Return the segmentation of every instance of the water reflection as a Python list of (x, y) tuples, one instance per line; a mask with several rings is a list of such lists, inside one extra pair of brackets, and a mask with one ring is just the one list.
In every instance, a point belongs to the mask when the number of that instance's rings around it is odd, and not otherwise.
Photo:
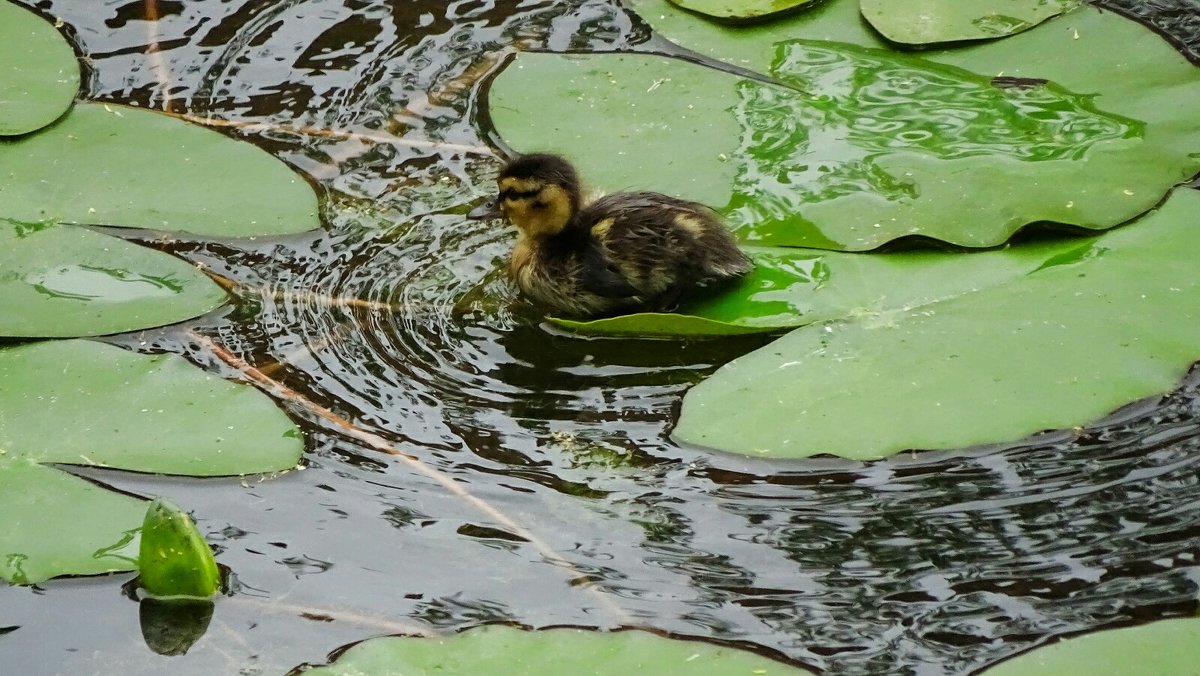
[[(220, 602), (208, 633), (183, 656), (166, 660), (137, 643), (138, 621), (112, 580), (72, 580), (1, 591), (0, 661), (15, 673), (80, 673), (101, 659), (130, 673), (280, 673), (366, 636), (513, 620), (533, 626), (642, 624), (678, 634), (747, 641), (832, 673), (961, 674), (1064, 633), (1195, 612), (1200, 550), (1198, 378), (1163, 402), (1131, 407), (1101, 426), (955, 457), (938, 453), (865, 464), (828, 459), (791, 463), (732, 458), (676, 446), (666, 438), (681, 394), (718, 365), (761, 344), (763, 337), (691, 342), (582, 339), (547, 328), (495, 275), (513, 235), (461, 215), (490, 189), (494, 164), (476, 126), (478, 75), (495, 63), (494, 51), (516, 44), (557, 50), (635, 48), (649, 37), (639, 22), (608, 0), (568, 2), (159, 1), (154, 25), (142, 1), (45, 0), (37, 6), (70, 24), (92, 61), (86, 95), (258, 124), (238, 130), (316, 178), (328, 195), (325, 232), (263, 241), (166, 243), (166, 248), (235, 282), (236, 304), (195, 323), (116, 339), (132, 349), (180, 351), (215, 373), (237, 377), (196, 335), (221, 344), (302, 396), (424, 463), (533, 533), (536, 542), (496, 520), (407, 462), (379, 451), (301, 404), (284, 403), (309, 431), (308, 468), (276, 479), (195, 480), (87, 472), (140, 495), (162, 493), (191, 509), (243, 586)], [(144, 54), (156, 24), (161, 69)], [(487, 291), (465, 306), (459, 302), (482, 284)]]

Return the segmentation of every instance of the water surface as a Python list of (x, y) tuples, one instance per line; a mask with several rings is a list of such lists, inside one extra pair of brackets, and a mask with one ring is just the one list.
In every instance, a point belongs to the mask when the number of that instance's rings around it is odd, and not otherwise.
[[(829, 673), (958, 674), (1074, 632), (1196, 613), (1200, 570), (1200, 376), (1163, 401), (1137, 403), (1094, 427), (961, 454), (922, 454), (869, 463), (824, 459), (795, 462), (753, 461), (678, 447), (667, 436), (682, 393), (721, 364), (764, 343), (763, 337), (689, 342), (585, 339), (548, 329), (497, 276), (513, 234), (494, 225), (465, 221), (463, 213), (489, 191), (496, 163), (479, 120), (478, 93), (504, 48), (615, 50), (662, 48), (644, 25), (611, 0), (516, 2), (159, 0), (151, 22), (144, 1), (45, 0), (33, 6), (62, 20), (88, 60), (84, 96), (246, 123), (225, 131), (263, 145), (312, 178), (326, 199), (327, 230), (305, 236), (238, 242), (175, 241), (156, 244), (237, 283), (236, 303), (189, 324), (111, 339), (134, 350), (173, 350), (226, 377), (238, 374), (211, 349), (217, 343), (293, 390), (289, 411), (309, 433), (308, 468), (273, 478), (199, 480), (80, 470), (81, 474), (142, 495), (164, 494), (189, 508), (236, 577), (235, 593), (219, 602), (208, 633), (183, 657), (156, 656), (140, 639), (137, 606), (120, 591), (129, 576), (53, 581), (39, 587), (0, 589), (0, 637), (0, 664), (13, 674), (281, 674), (350, 642), (387, 633), (460, 629), (496, 619), (532, 625), (649, 626), (681, 635), (739, 641)], [(1195, 5), (1131, 3), (1182, 43), (1195, 45)], [(430, 476), (430, 469), (508, 517), (498, 518)], [(458, 303), (481, 282), (497, 290), (500, 302)], [(375, 444), (347, 435), (333, 415), (377, 436)], [(420, 465), (379, 450), (381, 445), (413, 457)], [(301, 398), (329, 410), (321, 418)]]

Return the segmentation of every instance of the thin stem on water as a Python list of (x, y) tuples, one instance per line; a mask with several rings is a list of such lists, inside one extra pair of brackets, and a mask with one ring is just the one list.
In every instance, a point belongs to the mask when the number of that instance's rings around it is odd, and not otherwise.
[(206, 336), (192, 332), (192, 336), (220, 360), (243, 374), (247, 379), (279, 397), (342, 429), (345, 434), (382, 453), (396, 457), (415, 471), (436, 482), (448, 492), (471, 506), (494, 522), (498, 523), (529, 542), (546, 561), (558, 567), (576, 572), (584, 582), (580, 584), (572, 583), (593, 595), (599, 606), (605, 608), (622, 624), (631, 624), (632, 618), (616, 604), (569, 561), (558, 555), (547, 543), (492, 504), (472, 494), (460, 483), (414, 456), (396, 449), (384, 438), (374, 433), (364, 430), (264, 373)]

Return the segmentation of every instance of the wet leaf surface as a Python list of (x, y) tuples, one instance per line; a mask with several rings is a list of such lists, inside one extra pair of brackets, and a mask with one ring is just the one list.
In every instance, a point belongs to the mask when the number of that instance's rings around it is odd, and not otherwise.
[(860, 0), (861, 13), (873, 27), (889, 40), (903, 45), (920, 46), (938, 43), (991, 39), (1002, 37), (1027, 30), (1048, 19), (1073, 9), (1081, 4), (1081, 0), (992, 0), (965, 2), (958, 0)]
[(761, 20), (778, 13), (790, 11), (800, 8), (815, 0), (670, 0), (682, 8), (719, 19), (736, 20)]
[[(1110, 114), (1145, 122), (1150, 135), (1157, 127), (1164, 133), (1181, 135), (1196, 145), (1195, 105), (1200, 87), (1198, 69), (1165, 38), (1147, 27), (1115, 13), (1086, 6), (1011, 38), (950, 49), (933, 49), (920, 52), (920, 58), (990, 77), (1046, 80), (1070, 92), (1094, 95), (1093, 106)], [(822, 40), (868, 48), (888, 49), (888, 45), (859, 17), (856, 3), (837, 0), (774, 21), (742, 27), (731, 27), (702, 21), (662, 0), (630, 0), (632, 8), (666, 38), (688, 49), (738, 67), (766, 73), (776, 61), (778, 42)], [(1180, 8), (1174, 13), (1195, 18), (1195, 12)], [(1178, 18), (1173, 24), (1184, 31), (1189, 24)], [(1155, 14), (1161, 18), (1170, 15), (1162, 10)]]
[[(1026, 224), (1049, 221), (1102, 230), (1129, 220), (1153, 206), (1169, 188), (1200, 170), (1200, 130), (1171, 120), (1153, 124), (1096, 109), (1091, 99), (1043, 82), (996, 82), (992, 77), (878, 50), (794, 40), (776, 43), (770, 75), (788, 87), (744, 79), (678, 60), (654, 56), (520, 54), (497, 79), (490, 94), (492, 120), (508, 144), (521, 151), (552, 150), (568, 155), (600, 189), (653, 189), (719, 207), (740, 239), (749, 243), (862, 251), (902, 237), (922, 236), (971, 247), (998, 246)], [(1181, 92), (1200, 94), (1200, 76), (1189, 71), (1186, 88), (1169, 94), (1177, 107), (1192, 108)], [(565, 82), (560, 98), (541, 95), (545, 81)], [(612, 153), (613, 145), (640, 151)]]
[(700, 674), (795, 675), (811, 673), (748, 652), (701, 642), (674, 640), (642, 631), (601, 632), (570, 628), (558, 628), (530, 631), (508, 626), (485, 626), (448, 637), (388, 637), (369, 640), (352, 647), (331, 665), (304, 671), (315, 676), (349, 676), (357, 674), (403, 674), (407, 676), (466, 676), (485, 673), (536, 674), (556, 673), (623, 676), (630, 674), (653, 676)]
[(0, 137), (25, 134), (44, 127), (60, 117), (70, 107), (79, 89), (80, 73), (74, 52), (55, 27), (30, 11), (4, 0), (0, 5)]
[(77, 226), (31, 225), (0, 221), (0, 307), (0, 335), (22, 337), (68, 337), (117, 333), (178, 322), (215, 309), (226, 301), (226, 294), (195, 267), (166, 254)]
[(587, 321), (553, 319), (559, 326), (589, 334), (658, 336), (719, 335), (776, 331), (814, 323), (910, 309), (1006, 283), (1057, 261), (1085, 257), (1095, 250), (1087, 239), (1067, 239), (1014, 246), (1000, 250), (969, 253), (919, 250), (871, 255), (803, 249), (751, 247), (746, 249), (754, 258), (756, 268), (733, 288), (686, 303), (673, 313), (639, 313)]
[(980, 676), (1100, 676), (1126, 674), (1156, 674), (1164, 676), (1186, 676), (1195, 672), (1200, 652), (1200, 621), (1191, 617), (1156, 622), (1125, 628), (1100, 631), (1056, 642), (1036, 649), (981, 672)]
[(219, 476), (283, 470), (296, 466), (303, 448), (302, 436), (290, 420), (262, 392), (208, 374), (175, 355), (139, 355), (117, 347), (82, 339), (29, 344), (0, 351), (0, 447), (11, 457), (26, 457), (34, 460), (196, 476)]
[(251, 144), (236, 142), (216, 132), (158, 113), (117, 105), (90, 103), (77, 105), (60, 123), (45, 131), (0, 146), (0, 218), (28, 223), (57, 222), (143, 228), (207, 236), (230, 237), (296, 233), (319, 228), (316, 195), (305, 179), (269, 154)]
[(1090, 245), (1048, 259), (1034, 271), (1005, 283), (927, 305), (850, 317), (845, 321), (804, 327), (755, 352), (729, 363), (687, 394), (675, 435), (679, 440), (721, 450), (770, 457), (802, 457), (825, 453), (856, 459), (879, 458), (908, 449), (946, 449), (1017, 440), (1042, 430), (1068, 428), (1093, 421), (1129, 402), (1171, 391), (1200, 353), (1200, 285), (1193, 272), (1200, 252), (1194, 233), (1200, 193), (1184, 189), (1143, 220), (1095, 239)]
[(14, 584), (31, 585), (64, 574), (90, 575), (135, 569), (137, 562), (137, 533), (147, 503), (131, 497), (113, 492), (54, 468), (45, 467), (27, 459), (12, 458), (12, 452), (0, 457), (0, 506), (5, 517), (0, 520), (0, 578)]

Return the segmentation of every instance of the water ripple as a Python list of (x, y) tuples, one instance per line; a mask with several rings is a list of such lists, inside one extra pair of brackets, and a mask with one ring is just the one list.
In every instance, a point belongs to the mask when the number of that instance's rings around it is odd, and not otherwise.
[[(490, 189), (494, 167), (476, 123), (478, 90), (501, 50), (516, 45), (558, 50), (639, 48), (649, 37), (642, 24), (609, 0), (424, 2), (196, 0), (158, 3), (158, 45), (170, 83), (171, 105), (193, 114), (260, 125), (235, 129), (313, 176), (326, 197), (326, 231), (276, 240), (154, 243), (233, 282), (235, 304), (190, 324), (113, 339), (134, 349), (175, 351), (228, 378), (239, 375), (194, 336), (201, 333), (340, 418), (385, 440), (513, 518), (571, 566), (551, 565), (526, 537), (475, 509), (420, 471), (345, 433), (342, 427), (291, 401), (283, 404), (309, 431), (308, 469), (270, 481), (200, 481), (94, 472), (88, 475), (140, 494), (165, 493), (192, 509), (242, 583), (240, 594), (217, 606), (218, 621), (239, 634), (204, 641), (171, 665), (179, 673), (279, 672), (407, 620), (425, 629), (454, 629), (495, 620), (607, 627), (633, 622), (679, 634), (748, 642), (830, 673), (959, 674), (1071, 632), (1194, 613), (1200, 579), (1199, 376), (1164, 400), (1135, 404), (1090, 428), (1046, 434), (1019, 444), (860, 463), (828, 458), (789, 462), (737, 458), (674, 445), (667, 436), (682, 392), (721, 364), (761, 345), (765, 338), (691, 341), (590, 340), (556, 332), (517, 298), (501, 270), (513, 233), (462, 217)], [(0, 635), (0, 660), (15, 673), (91, 671), (98, 656), (132, 673), (160, 673), (162, 664), (131, 639), (138, 629), (118, 620), (98, 627), (81, 605), (113, 618), (132, 617), (128, 605), (103, 580), (49, 584), (45, 591), (0, 590), (15, 638)], [(92, 61), (88, 96), (158, 106), (166, 98), (147, 54), (145, 2), (49, 0), (41, 5), (70, 24)], [(598, 589), (627, 615), (615, 618), (593, 594)], [(896, 74), (881, 85), (900, 93), (908, 80)], [(913, 119), (870, 121), (911, 128)]]

